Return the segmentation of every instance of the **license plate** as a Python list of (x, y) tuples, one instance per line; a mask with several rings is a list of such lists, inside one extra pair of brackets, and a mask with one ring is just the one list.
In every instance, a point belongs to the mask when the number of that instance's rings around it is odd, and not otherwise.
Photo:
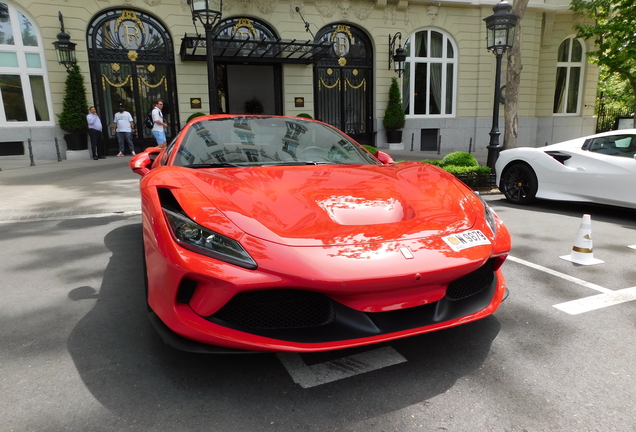
[(491, 244), (488, 238), (479, 230), (470, 230), (472, 231), (467, 231), (443, 237), (443, 240), (448, 244), (450, 248), (457, 252), (465, 249), (481, 245), (487, 245)]

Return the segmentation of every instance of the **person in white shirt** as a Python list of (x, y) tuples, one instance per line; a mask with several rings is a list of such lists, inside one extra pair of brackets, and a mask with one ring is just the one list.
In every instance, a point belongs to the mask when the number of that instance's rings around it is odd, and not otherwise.
[(166, 141), (166, 137), (164, 128), (169, 125), (163, 121), (163, 115), (162, 111), (163, 105), (163, 100), (159, 99), (155, 103), (155, 107), (152, 111), (152, 118), (154, 125), (152, 131), (157, 143), (157, 147), (161, 148), (165, 148), (167, 144)]
[(130, 113), (125, 110), (123, 103), (119, 103), (119, 112), (114, 115), (114, 131), (118, 139), (119, 149), (118, 157), (124, 156), (124, 140), (128, 145), (132, 155), (135, 155), (133, 140), (132, 136), (135, 129), (133, 118)]

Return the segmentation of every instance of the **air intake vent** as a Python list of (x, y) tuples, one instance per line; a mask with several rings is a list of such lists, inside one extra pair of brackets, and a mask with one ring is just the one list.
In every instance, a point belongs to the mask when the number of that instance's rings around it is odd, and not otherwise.
[(237, 327), (256, 329), (288, 329), (312, 327), (328, 324), (334, 320), (335, 314), (331, 300), (323, 294), (300, 290), (288, 290), (281, 289), (273, 290), (248, 292), (239, 294), (233, 298), (221, 309), (210, 318), (216, 319)]
[(446, 294), (446, 299), (453, 301), (461, 300), (476, 294), (486, 289), (492, 284), (494, 279), (493, 264), (492, 260), (489, 260), (486, 264), (477, 270), (456, 280), (449, 285)]

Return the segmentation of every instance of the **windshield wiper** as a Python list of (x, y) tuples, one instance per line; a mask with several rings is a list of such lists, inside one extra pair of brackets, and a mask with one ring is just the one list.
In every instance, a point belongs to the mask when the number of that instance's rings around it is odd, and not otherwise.
[(336, 164), (335, 162), (329, 161), (289, 161), (287, 162), (267, 163), (266, 165), (265, 163), (261, 166), (295, 166), (316, 165), (327, 165)]
[(234, 164), (227, 162), (219, 162), (215, 163), (206, 163), (194, 164), (186, 165), (183, 167), (190, 168), (209, 168), (230, 167), (238, 167), (241, 165)]

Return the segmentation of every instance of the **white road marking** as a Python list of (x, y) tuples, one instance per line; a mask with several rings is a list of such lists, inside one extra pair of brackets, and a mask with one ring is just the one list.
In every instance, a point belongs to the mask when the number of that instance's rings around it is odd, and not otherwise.
[(630, 245), (627, 247), (634, 249), (636, 249), (636, 244), (634, 245)]
[(294, 353), (278, 353), (278, 358), (285, 367), (295, 383), (299, 384), (303, 388), (309, 388), (364, 373), (405, 362), (408, 361), (391, 347), (384, 347), (373, 350), (326, 362), (310, 366), (307, 366), (299, 355)]
[(507, 259), (550, 274), (569, 281), (588, 288), (601, 292), (606, 293), (610, 293), (615, 292), (611, 290), (592, 283), (590, 283), (572, 276), (567, 275), (545, 267), (511, 256), (509, 255)]
[(508, 256), (509, 260), (525, 265), (591, 289), (601, 292), (601, 294), (561, 303), (553, 306), (558, 309), (569, 314), (574, 315), (595, 310), (602, 308), (619, 304), (630, 301), (636, 300), (636, 287), (628, 288), (616, 291), (611, 290), (582, 280), (553, 270), (512, 256)]
[(633, 287), (596, 295), (554, 305), (554, 307), (569, 314), (574, 315), (595, 310), (602, 308), (619, 304), (630, 301), (636, 300), (636, 287)]

